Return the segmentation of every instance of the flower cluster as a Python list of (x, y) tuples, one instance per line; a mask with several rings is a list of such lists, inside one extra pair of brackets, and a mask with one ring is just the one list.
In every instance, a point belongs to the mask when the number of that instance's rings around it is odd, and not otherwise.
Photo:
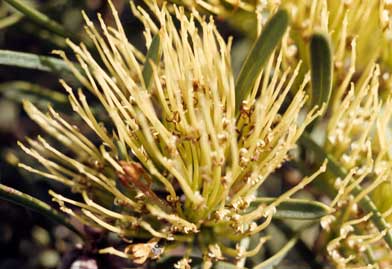
[[(333, 261), (341, 268), (356, 265), (365, 265), (376, 261), (369, 259), (372, 248), (380, 253), (388, 253), (389, 249), (385, 245), (383, 238), (390, 233), (388, 224), (384, 230), (377, 230), (371, 221), (374, 213), (366, 214), (359, 209), (360, 202), (370, 194), (385, 220), (389, 217), (391, 205), (385, 195), (391, 183), (392, 167), (390, 156), (390, 149), (388, 145), (388, 127), (391, 116), (390, 106), (391, 102), (390, 96), (384, 103), (378, 96), (380, 71), (378, 65), (374, 65), (364, 76), (363, 84), (356, 84), (352, 83), (346, 94), (340, 101), (338, 105), (339, 109), (333, 111), (332, 115), (327, 128), (327, 138), (325, 144), (326, 151), (338, 161), (342, 170), (347, 171), (345, 178), (333, 178), (332, 183), (337, 191), (337, 195), (331, 205), (336, 211), (335, 215), (326, 217), (339, 232), (339, 236), (328, 243), (328, 252)], [(359, 252), (365, 252), (364, 256), (358, 255)], [(330, 223), (326, 223), (325, 228), (329, 228)], [(357, 186), (363, 186), (360, 192)], [(387, 262), (382, 257), (380, 261)]]
[[(298, 76), (301, 61), (292, 69), (283, 67), (282, 62), (287, 51), (284, 47), (276, 51), (260, 74), (248, 97), (240, 105), (240, 109), (236, 112), (235, 87), (230, 58), (231, 40), (225, 41), (219, 33), (212, 18), (206, 19), (195, 10), (188, 17), (182, 8), (171, 6), (174, 16), (165, 8), (153, 3), (148, 5), (154, 16), (131, 2), (133, 13), (144, 23), (147, 54), (143, 53), (128, 41), (116, 11), (112, 6), (115, 28), (106, 26), (100, 16), (100, 30), (85, 16), (87, 33), (101, 58), (95, 59), (85, 45), (68, 42), (79, 64), (72, 63), (62, 51), (57, 51), (84, 87), (75, 91), (64, 81), (60, 81), (68, 93), (70, 103), (74, 111), (85, 123), (76, 127), (50, 107), (47, 114), (40, 111), (32, 103), (25, 101), (24, 106), (29, 116), (57, 142), (44, 138), (28, 139), (28, 146), (21, 144), (22, 149), (42, 165), (42, 170), (21, 164), (26, 169), (67, 185), (82, 198), (77, 201), (51, 191), (54, 200), (59, 203), (62, 210), (90, 226), (98, 226), (129, 239), (140, 238), (144, 243), (133, 244), (123, 250), (108, 248), (100, 251), (132, 259), (136, 263), (144, 263), (149, 258), (158, 258), (166, 250), (156, 246), (160, 240), (167, 242), (168, 246), (181, 244), (197, 237), (206, 266), (230, 255), (237, 261), (256, 253), (268, 238), (261, 237), (255, 250), (247, 250), (239, 246), (235, 249), (224, 245), (228, 238), (242, 239), (265, 230), (276, 211), (276, 207), (308, 184), (325, 169), (325, 164), (315, 173), (279, 196), (270, 203), (254, 203), (260, 187), (276, 169), (289, 158), (289, 151), (296, 147), (296, 142), (308, 124), (320, 114), (316, 107), (305, 114), (302, 109), (307, 99), (305, 91), (310, 80), (307, 74), (289, 103), (284, 102)], [(97, 113), (86, 97), (86, 90), (95, 97), (105, 113)], [(188, 268), (190, 260), (188, 256), (179, 262), (179, 268)]]

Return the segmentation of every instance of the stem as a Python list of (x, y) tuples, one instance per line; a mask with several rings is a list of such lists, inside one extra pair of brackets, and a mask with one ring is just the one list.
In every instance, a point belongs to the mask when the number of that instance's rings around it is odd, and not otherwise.
[(298, 236), (294, 236), (276, 253), (271, 257), (259, 264), (252, 268), (254, 269), (258, 269), (275, 268), (284, 258), (291, 249), (295, 246), (298, 241)]

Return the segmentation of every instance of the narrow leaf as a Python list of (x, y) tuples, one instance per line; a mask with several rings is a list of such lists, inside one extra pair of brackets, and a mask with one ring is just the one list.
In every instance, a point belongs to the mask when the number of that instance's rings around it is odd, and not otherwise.
[(61, 74), (71, 74), (71, 72), (66, 64), (63, 60), (52, 57), (20, 52), (5, 50), (0, 50), (0, 65), (6, 65), (32, 69), (49, 72), (53, 72)]
[(48, 17), (44, 14), (27, 4), (27, 2), (22, 0), (3, 0), (12, 6), (24, 15), (35, 23), (46, 29), (63, 37), (65, 37), (69, 36), (69, 35), (65, 29), (58, 23)]
[(258, 76), (274, 50), (282, 38), (288, 25), (289, 19), (288, 12), (284, 10), (279, 10), (266, 24), (250, 52), (247, 56), (243, 64), (237, 80), (235, 98), (236, 112), (239, 112), (242, 101), (248, 96)]
[[(290, 199), (283, 202), (277, 206), (276, 211), (274, 218), (288, 219), (307, 220), (314, 220), (319, 219), (328, 214), (330, 210), (327, 206), (319, 202), (301, 199)], [(266, 203), (264, 204), (269, 204), (273, 202), (276, 198), (257, 198), (251, 205), (261, 204)]]
[(0, 184), (0, 198), (27, 208), (28, 209), (35, 211), (45, 216), (54, 221), (67, 227), (72, 231), (79, 235), (81, 237), (83, 237), (79, 231), (71, 224), (67, 218), (54, 209), (49, 205), (40, 200), (29, 195), (7, 186)]
[(67, 96), (63, 94), (41, 86), (42, 85), (35, 84), (25, 81), (11, 81), (4, 83), (0, 84), (0, 93), (5, 97), (9, 99), (14, 101), (21, 102), (26, 99), (30, 101), (41, 108), (47, 108), (48, 103), (52, 105), (57, 109), (64, 110), (68, 102)]
[(275, 254), (273, 256), (254, 267), (252, 268), (255, 269), (272, 269), (280, 263), (291, 249), (293, 248), (296, 243), (298, 239), (297, 237), (294, 237), (289, 241)]
[(330, 43), (328, 37), (324, 34), (320, 33), (316, 33), (311, 36), (310, 45), (311, 78), (312, 92), (312, 107), (316, 105), (321, 107), (325, 102), (327, 106), (331, 95), (332, 85), (332, 56)]
[(147, 52), (145, 62), (142, 73), (146, 88), (149, 89), (150, 87), (152, 77), (153, 73), (151, 62), (151, 61), (156, 64), (160, 63), (159, 62), (161, 51), (161, 46), (159, 32), (152, 40), (150, 47)]

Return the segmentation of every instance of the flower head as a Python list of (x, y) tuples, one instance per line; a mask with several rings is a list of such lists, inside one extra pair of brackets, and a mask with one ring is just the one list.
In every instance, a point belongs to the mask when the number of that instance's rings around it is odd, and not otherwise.
[[(102, 251), (133, 259), (141, 263), (156, 255), (152, 245), (159, 239), (175, 245), (198, 234), (201, 238), (212, 231), (215, 237), (200, 241), (204, 259), (210, 262), (222, 259), (225, 254), (239, 258), (258, 251), (233, 250), (223, 246), (222, 239), (233, 237), (243, 238), (264, 230), (269, 224), (277, 206), (314, 179), (318, 173), (304, 180), (269, 204), (251, 207), (258, 190), (268, 177), (289, 158), (288, 154), (305, 128), (317, 115), (316, 108), (303, 116), (302, 109), (306, 101), (305, 89), (310, 80), (307, 75), (289, 103), (284, 102), (298, 74), (300, 62), (294, 70), (281, 68), (285, 50), (278, 50), (268, 63), (245, 101), (241, 104), (239, 114), (235, 110), (235, 88), (230, 57), (231, 39), (225, 41), (219, 33), (212, 18), (206, 19), (194, 10), (188, 18), (181, 8), (174, 7), (174, 17), (164, 8), (150, 3), (153, 18), (143, 9), (131, 4), (133, 12), (144, 23), (147, 54), (142, 53), (128, 41), (116, 11), (112, 9), (117, 28), (107, 27), (99, 15), (102, 34), (85, 15), (86, 30), (101, 58), (95, 58), (85, 45), (68, 42), (80, 65), (73, 64), (62, 51), (56, 51), (67, 63), (84, 88), (76, 92), (62, 80), (73, 109), (94, 134), (95, 140), (67, 121), (50, 107), (47, 115), (28, 102), (24, 102), (25, 109), (32, 119), (61, 144), (55, 146), (43, 137), (28, 141), (29, 146), (20, 145), (25, 152), (39, 161), (44, 169), (37, 169), (22, 165), (26, 169), (68, 185), (76, 192), (81, 194), (81, 201), (75, 201), (54, 192), (50, 193), (64, 211), (90, 225), (100, 226), (125, 238), (148, 238), (150, 242), (130, 246), (122, 252), (111, 248)], [(85, 89), (95, 96), (105, 113), (96, 113), (85, 96)], [(261, 239), (258, 249), (266, 241)], [(157, 57), (150, 57), (153, 52)]]
[[(331, 114), (326, 131), (325, 151), (339, 163), (341, 169), (346, 175), (342, 178), (330, 177), (331, 183), (336, 188), (337, 194), (330, 206), (336, 209), (334, 216), (329, 216), (324, 220), (327, 225), (328, 219), (338, 231), (338, 236), (328, 243), (327, 251), (330, 257), (335, 264), (343, 268), (350, 266), (364, 266), (369, 264), (368, 258), (354, 254), (358, 251), (369, 251), (373, 249), (379, 253), (380, 257), (390, 251), (383, 240), (386, 236), (390, 236), (390, 226), (386, 224), (384, 230), (377, 227), (372, 219), (376, 213), (372, 212), (367, 214), (361, 209), (365, 208), (360, 204), (366, 199), (375, 203), (370, 206), (380, 211), (379, 215), (386, 219), (390, 218), (391, 211), (390, 192), (392, 167), (389, 138), (389, 128), (392, 114), (390, 93), (386, 98), (385, 102), (379, 95), (380, 85), (380, 66), (372, 62), (370, 66), (360, 77), (357, 82), (348, 83), (351, 79), (352, 73), (347, 74), (336, 95), (336, 103), (331, 109)], [(350, 62), (351, 67), (355, 68), (355, 61)], [(354, 56), (355, 41), (352, 54)], [(373, 262), (384, 260), (380, 258)]]

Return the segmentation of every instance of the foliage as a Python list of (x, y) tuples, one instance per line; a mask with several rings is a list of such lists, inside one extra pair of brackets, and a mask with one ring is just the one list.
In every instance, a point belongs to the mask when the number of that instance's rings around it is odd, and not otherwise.
[[(84, 251), (89, 253), (93, 263), (101, 257), (117, 257), (107, 263), (112, 267), (131, 266), (143, 268), (275, 268), (294, 258), (313, 267), (362, 268), (389, 268), (391, 264), (392, 234), (389, 223), (392, 207), (389, 196), (392, 168), (390, 141), (391, 102), (390, 53), (388, 43), (392, 29), (389, 16), (392, 5), (385, 1), (237, 1), (187, 0), (130, 2), (132, 13), (143, 27), (144, 47), (138, 43), (140, 33), (129, 34), (129, 30), (122, 21), (114, 4), (109, 0), (105, 14), (93, 19), (94, 15), (83, 12), (85, 31), (70, 36), (67, 28), (22, 0), (7, 0), (11, 13), (0, 25), (11, 27), (23, 17), (55, 37), (55, 42), (62, 50), (53, 50), (53, 56), (7, 50), (0, 50), (0, 64), (57, 76), (68, 97), (37, 82), (32, 84), (20, 78), (7, 80), (0, 88), (4, 98), (22, 103), (25, 112), (46, 134), (35, 139), (21, 136), (20, 149), (33, 158), (20, 161), (14, 153), (8, 156), (7, 162), (28, 172), (61, 185), (51, 185), (48, 192), (62, 213), (31, 196), (1, 184), (0, 197), (38, 211), (82, 236)], [(240, 68), (232, 66), (241, 55), (238, 44), (246, 45), (248, 39), (254, 39)], [(244, 32), (244, 38), (222, 36), (224, 28)], [(83, 260), (74, 257), (71, 262), (62, 261), (62, 266), (75, 266)], [(306, 235), (310, 227), (317, 230), (310, 236)], [(277, 233), (283, 242), (274, 239)], [(234, 68), (240, 70), (236, 79)], [(303, 240), (313, 245), (311, 250)], [(94, 240), (97, 233), (102, 240)]]

